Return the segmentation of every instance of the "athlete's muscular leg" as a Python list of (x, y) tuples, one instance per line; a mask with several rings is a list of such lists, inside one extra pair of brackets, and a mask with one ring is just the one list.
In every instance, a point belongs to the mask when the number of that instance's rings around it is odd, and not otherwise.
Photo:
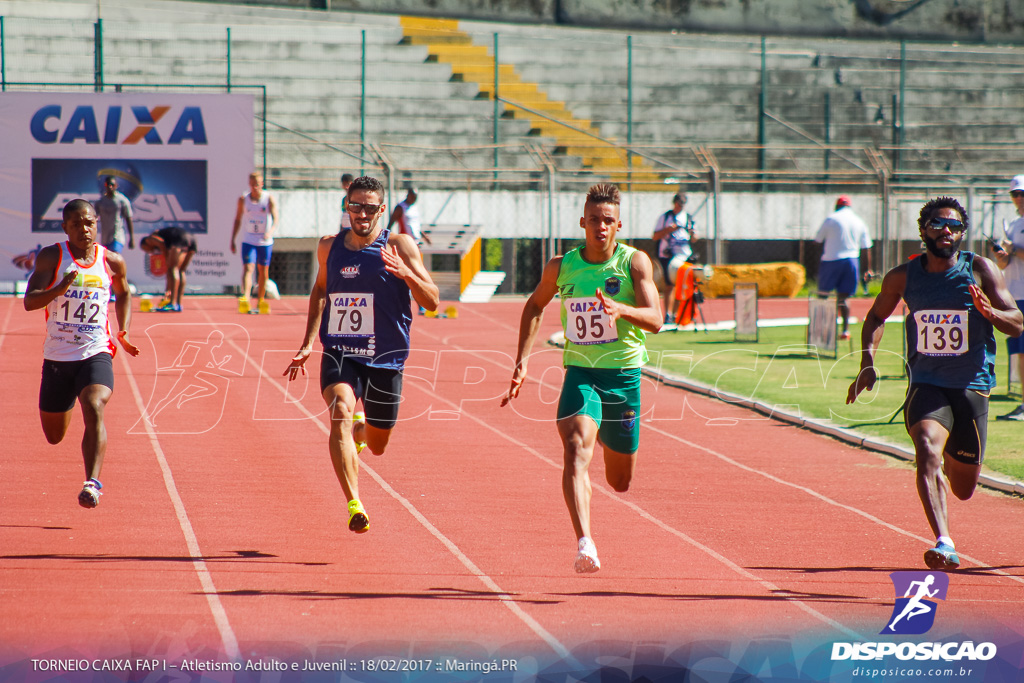
[(107, 443), (107, 434), (104, 422), (104, 409), (112, 393), (110, 388), (101, 384), (93, 384), (84, 388), (79, 396), (85, 427), (82, 444), (82, 451), (86, 474), (86, 478), (99, 478)]
[(636, 452), (629, 454), (617, 452), (604, 445), (604, 458), (607, 482), (616, 492), (627, 492), (635, 471), (637, 456)]
[[(389, 442), (393, 429), (382, 429), (366, 424), (363, 432), (365, 435), (365, 442), (372, 453), (376, 455), (383, 455)], [(359, 430), (356, 430), (357, 435)]]
[(266, 286), (269, 273), (269, 265), (257, 265), (256, 267), (257, 275), (257, 294), (258, 300), (263, 301), (265, 297)]
[(249, 298), (252, 287), (252, 279), (255, 268), (255, 263), (243, 263), (243, 270), (242, 287), (241, 298)]
[(967, 500), (972, 497), (977, 485), (980, 476), (981, 466), (961, 462), (952, 457), (948, 452), (944, 459), (944, 471), (949, 483), (951, 492), (960, 500)]
[(598, 433), (598, 426), (592, 418), (580, 415), (560, 419), (557, 423), (558, 431), (563, 444), (563, 465), (562, 482), (563, 494), (577, 538), (591, 537), (590, 520), (590, 504), (592, 490), (588, 469), (593, 455)]
[(179, 264), (177, 283), (178, 288), (175, 295), (175, 303), (180, 305), (186, 286), (187, 276), (186, 272), (193, 257), (196, 252), (185, 252)]
[(949, 433), (939, 422), (932, 420), (923, 420), (911, 426), (909, 433), (915, 446), (917, 470), (917, 487), (930, 527), (936, 536), (950, 536), (948, 524), (947, 493), (945, 478), (943, 472), (943, 452)]
[(837, 306), (842, 322), (842, 332), (848, 332), (850, 309), (847, 301), (848, 295), (837, 292)]
[(47, 439), (48, 443), (54, 445), (59, 443), (63, 440), (69, 426), (73, 410), (70, 410), (65, 412), (59, 413), (40, 411), (40, 418), (45, 438)]
[(347, 500), (358, 499), (358, 459), (355, 442), (352, 435), (353, 415), (355, 411), (356, 398), (350, 385), (342, 383), (329, 385), (323, 392), (323, 397), (331, 413), (331, 422), (329, 438), (329, 448), (333, 467)]

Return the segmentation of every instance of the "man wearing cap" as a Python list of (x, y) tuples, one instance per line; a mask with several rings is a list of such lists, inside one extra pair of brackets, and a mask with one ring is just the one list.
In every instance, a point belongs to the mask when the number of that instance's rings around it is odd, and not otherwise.
[(658, 243), (658, 259), (661, 265), (665, 283), (664, 300), (665, 323), (670, 323), (674, 319), (673, 310), (674, 299), (671, 283), (674, 279), (675, 273), (669, 274), (669, 262), (678, 254), (688, 259), (692, 254), (692, 243), (696, 240), (694, 219), (684, 209), (687, 199), (686, 193), (680, 192), (673, 197), (673, 208), (660, 215), (657, 221), (652, 238)]
[(816, 234), (815, 241), (824, 245), (818, 276), (818, 298), (827, 298), (832, 291), (836, 291), (838, 308), (842, 321), (842, 329), (839, 339), (850, 339), (848, 326), (849, 308), (846, 299), (855, 292), (859, 281), (859, 259), (862, 249), (865, 255), (866, 274), (870, 274), (872, 267), (870, 250), (873, 244), (867, 226), (851, 209), (852, 199), (847, 195), (840, 195), (837, 200), (834, 211), (824, 221)]
[[(1010, 196), (1018, 214), (1017, 218), (1004, 227), (1004, 239), (1000, 241), (998, 248), (992, 245), (992, 253), (997, 264), (1002, 271), (1008, 290), (1016, 302), (1017, 307), (1024, 312), (1024, 175), (1017, 175), (1012, 178), (1010, 186)], [(1024, 378), (1024, 337), (1007, 337), (1007, 351), (1018, 369), (1018, 377)], [(1024, 421), (1024, 402), (1008, 414), (997, 416), (999, 420)]]

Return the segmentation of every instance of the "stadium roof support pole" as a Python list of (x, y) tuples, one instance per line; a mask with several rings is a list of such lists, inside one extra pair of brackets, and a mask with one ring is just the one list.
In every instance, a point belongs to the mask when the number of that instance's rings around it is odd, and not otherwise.
[(759, 110), (758, 115), (758, 143), (759, 147), (758, 156), (758, 162), (759, 170), (764, 171), (766, 166), (766, 156), (765, 152), (766, 138), (766, 101), (767, 79), (766, 52), (766, 38), (762, 35), (761, 40), (760, 90), (758, 101)]
[[(360, 157), (365, 159), (366, 153), (366, 46), (366, 29), (362, 29), (361, 34), (360, 84)], [(365, 169), (361, 161), (360, 170), (360, 176), (365, 175)]]
[(231, 91), (231, 65), (232, 61), (231, 50), (231, 28), (227, 26), (226, 31), (226, 89), (229, 94)]
[[(633, 141), (633, 44), (632, 37), (630, 34), (627, 38), (627, 137), (627, 147), (632, 147)], [(631, 152), (627, 152), (627, 157), (628, 179), (632, 181), (633, 156)], [(630, 182), (628, 189), (632, 190)]]
[(547, 234), (546, 247), (543, 261), (546, 263), (556, 254), (555, 240), (554, 217), (554, 199), (556, 184), (556, 177), (555, 170), (552, 164), (546, 161), (545, 164), (546, 174), (548, 179), (547, 196)]
[(102, 27), (102, 19), (98, 18), (94, 24), (94, 87), (96, 92), (103, 92), (103, 50)]
[(492, 135), (494, 148), (493, 152), (494, 178), (496, 184), (498, 180), (499, 156), (499, 119), (500, 111), (499, 88), (499, 34), (494, 31), (493, 38), (494, 65), (493, 74), (494, 81), (493, 118), (493, 133)]
[(262, 85), (262, 111), (263, 114), (262, 119), (262, 148), (263, 170), (263, 177), (267, 178), (267, 90), (266, 85)]
[(6, 91), (6, 61), (5, 57), (6, 47), (4, 36), (4, 17), (0, 14), (0, 91)]
[(899, 87), (899, 112), (898, 141), (894, 166), (894, 171), (899, 174), (901, 167), (900, 158), (902, 155), (902, 148), (906, 142), (905, 135), (906, 124), (905, 119), (906, 79), (906, 41), (901, 39), (900, 46), (900, 64)]
[(825, 176), (825, 182), (828, 183), (829, 178), (830, 160), (831, 154), (828, 148), (832, 143), (831, 110), (831, 92), (827, 90), (824, 94), (823, 111), (823, 118), (824, 140), (826, 147), (824, 154), (823, 165)]

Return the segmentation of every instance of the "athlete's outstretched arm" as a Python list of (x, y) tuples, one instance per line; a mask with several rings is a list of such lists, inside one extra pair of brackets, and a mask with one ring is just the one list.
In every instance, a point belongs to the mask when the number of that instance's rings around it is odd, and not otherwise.
[(59, 265), (61, 251), (59, 245), (52, 245), (42, 249), (36, 257), (35, 268), (30, 276), (24, 300), (24, 306), (27, 311), (37, 310), (45, 307), (53, 300), (67, 291), (78, 274), (78, 270), (73, 270), (65, 275), (59, 282), (53, 283), (56, 270)]
[(132, 356), (138, 356), (141, 351), (128, 340), (128, 333), (131, 321), (131, 295), (127, 278), (127, 270), (125, 261), (120, 255), (114, 252), (106, 251), (106, 257), (107, 265), (111, 273), (112, 280), (111, 287), (116, 297), (115, 304), (115, 313), (118, 324), (117, 340), (124, 350)]
[(327, 258), (334, 240), (336, 236), (327, 236), (320, 239), (317, 252), (318, 268), (316, 278), (310, 293), (307, 316), (307, 323), (302, 343), (298, 352), (292, 359), (288, 367), (282, 375), (289, 375), (290, 380), (295, 379), (299, 373), (305, 374), (304, 364), (311, 353), (313, 343), (318, 331), (327, 298), (326, 288)]
[(558, 291), (557, 283), (562, 257), (557, 255), (546, 264), (541, 279), (533, 293), (526, 303), (522, 312), (519, 332), (516, 361), (509, 391), (502, 400), (501, 406), (507, 405), (513, 398), (517, 397), (527, 374), (527, 362), (539, 329), (544, 309)]
[(981, 314), (992, 323), (997, 330), (1012, 337), (1019, 337), (1024, 329), (1024, 318), (1007, 288), (1001, 272), (997, 266), (987, 259), (979, 256), (974, 261), (974, 272), (982, 286), (971, 285), (971, 292), (974, 303)]
[(430, 276), (423, 263), (422, 257), (414, 240), (408, 235), (392, 233), (389, 237), (387, 249), (382, 250), (382, 257), (387, 271), (405, 281), (409, 287), (413, 297), (419, 305), (428, 310), (435, 311), (439, 304), (439, 289)]
[(649, 332), (656, 333), (660, 330), (663, 320), (660, 301), (653, 278), (653, 268), (650, 260), (646, 253), (638, 251), (633, 254), (630, 264), (630, 271), (634, 289), (636, 306), (629, 306), (607, 297), (601, 289), (596, 290), (596, 294), (613, 324), (617, 319), (621, 318)]
[(874, 362), (875, 354), (883, 336), (885, 320), (894, 312), (903, 295), (906, 281), (907, 264), (901, 264), (889, 271), (883, 279), (881, 289), (864, 320), (861, 338), (862, 348), (860, 371), (848, 391), (847, 404), (853, 403), (862, 391), (872, 389), (877, 378)]
[(237, 236), (240, 229), (244, 212), (244, 196), (238, 199), (236, 214), (233, 224), (230, 247), (232, 253), (235, 253), (237, 248), (236, 245)]

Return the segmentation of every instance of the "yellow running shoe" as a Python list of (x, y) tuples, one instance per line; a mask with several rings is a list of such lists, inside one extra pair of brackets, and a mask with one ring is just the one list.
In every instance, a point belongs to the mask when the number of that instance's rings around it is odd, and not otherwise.
[(257, 308), (259, 314), (264, 315), (270, 314), (270, 306), (268, 301), (264, 300), (259, 300)]
[[(356, 443), (357, 455), (361, 453), (366, 446), (365, 437), (365, 413), (361, 411), (358, 411), (353, 414), (353, 435)], [(362, 432), (362, 439), (356, 437), (357, 432)]]
[(250, 305), (249, 301), (247, 297), (240, 297), (238, 300), (238, 312), (241, 313), (246, 314), (250, 312)]
[(369, 519), (362, 505), (359, 500), (352, 500), (348, 502), (348, 510), (350, 515), (348, 524), (348, 528), (355, 533), (365, 533), (369, 528)]

